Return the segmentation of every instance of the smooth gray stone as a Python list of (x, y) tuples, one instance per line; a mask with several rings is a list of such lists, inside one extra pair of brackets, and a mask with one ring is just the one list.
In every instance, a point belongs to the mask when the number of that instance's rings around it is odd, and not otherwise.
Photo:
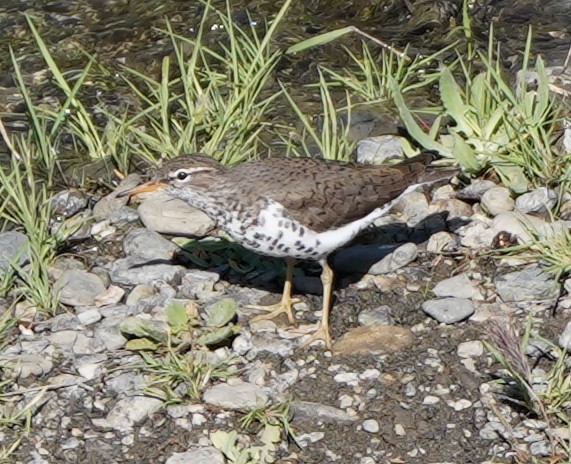
[(203, 402), (226, 409), (234, 410), (248, 408), (259, 407), (267, 404), (269, 398), (265, 391), (257, 385), (245, 382), (232, 385), (226, 384), (214, 385), (206, 390), (203, 395)]
[(172, 259), (173, 255), (179, 248), (175, 244), (168, 240), (158, 233), (145, 228), (139, 228), (131, 231), (126, 235), (123, 241), (123, 250), (128, 257), (140, 258), (142, 260), (161, 260), (168, 261)]
[(24, 234), (16, 231), (0, 232), (0, 275), (9, 269), (10, 269), (13, 262), (18, 266), (22, 266), (29, 262), (28, 237)]
[(101, 278), (94, 274), (81, 270), (70, 270), (64, 272), (54, 284), (54, 288), (59, 294), (60, 301), (64, 304), (71, 306), (89, 306), (94, 305), (96, 296), (104, 292), (106, 288)]
[(149, 284), (157, 280), (162, 280), (168, 282), (172, 282), (181, 278), (188, 270), (184, 267), (179, 265), (165, 264), (153, 264), (146, 260), (134, 257), (126, 257), (128, 258), (119, 259), (113, 262), (110, 273), (110, 277), (113, 282), (120, 285), (130, 286), (142, 284)]
[(165, 464), (223, 464), (226, 462), (222, 453), (217, 449), (213, 447), (206, 447), (180, 453), (174, 453), (167, 459)]
[(425, 301), (421, 307), (424, 312), (439, 322), (449, 324), (459, 322), (471, 316), (475, 310), (472, 300), (460, 298), (444, 298)]
[(559, 294), (559, 285), (551, 275), (537, 267), (532, 267), (523, 270), (510, 273), (497, 277), (495, 280), (496, 289), (501, 299), (505, 302), (512, 302), (551, 299), (556, 298)]

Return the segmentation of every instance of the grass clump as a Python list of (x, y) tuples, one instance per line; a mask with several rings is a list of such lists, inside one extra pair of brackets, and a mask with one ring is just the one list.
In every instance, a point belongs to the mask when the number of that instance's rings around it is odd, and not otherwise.
[(168, 403), (199, 400), (203, 390), (217, 379), (223, 379), (237, 374), (236, 358), (232, 356), (221, 358), (208, 349), (227, 344), (240, 328), (232, 323), (236, 316), (236, 303), (231, 298), (220, 301), (211, 308), (205, 321), (200, 318), (196, 305), (173, 302), (166, 308), (166, 324), (156, 321), (150, 321), (134, 317), (128, 318), (122, 323), (120, 329), (130, 339), (125, 348), (138, 351), (145, 363), (133, 367), (151, 375), (147, 393), (160, 398)]
[[(399, 84), (392, 78), (391, 85), (396, 106), (411, 136), (425, 149), (434, 150), (445, 157), (456, 160), (468, 173), (478, 174), (491, 168), (509, 188), (517, 194), (527, 191), (529, 187), (549, 186), (554, 187), (567, 183), (571, 165), (571, 154), (561, 154), (556, 145), (556, 131), (561, 121), (549, 92), (548, 76), (541, 58), (537, 57), (535, 65), (536, 89), (528, 86), (526, 79), (531, 53), (531, 31), (528, 36), (520, 78), (513, 90), (500, 69), (500, 53), (495, 48), (491, 32), (487, 54), (475, 50), (472, 57), (465, 58), (460, 56), (454, 65), (443, 67), (440, 73), (439, 86), (443, 109), (428, 132), (421, 129), (405, 102)], [(459, 69), (461, 77), (465, 83), (462, 89), (453, 75), (453, 69)], [(447, 121), (443, 134), (441, 124)]]
[[(564, 460), (571, 458), (571, 448), (556, 430), (571, 429), (571, 373), (566, 350), (547, 340), (532, 333), (534, 320), (530, 316), (521, 336), (513, 324), (495, 323), (490, 326), (488, 333), (490, 338), (485, 344), (488, 350), (505, 371), (498, 382), (501, 387), (502, 398), (544, 421), (548, 425), (545, 431), (553, 453), (550, 459), (561, 459), (565, 456)], [(541, 341), (547, 348), (544, 358), (549, 360), (550, 367), (545, 375), (539, 376), (534, 373), (525, 353), (532, 338)], [(517, 450), (517, 462), (526, 463), (547, 462), (523, 452), (512, 442), (513, 449)], [(509, 431), (511, 427), (508, 420), (496, 410), (496, 414)]]
[[(168, 57), (164, 58), (161, 76), (157, 80), (126, 67), (124, 79), (141, 102), (143, 109), (124, 121), (116, 121), (125, 126), (131, 147), (150, 159), (155, 159), (158, 153), (172, 158), (180, 153), (203, 151), (212, 154), (224, 164), (233, 164), (257, 156), (261, 142), (260, 133), (263, 129), (269, 107), (279, 94), (269, 89), (271, 75), (281, 53), (272, 47), (271, 38), (292, 1), (287, 0), (263, 36), (259, 36), (255, 29), (243, 30), (234, 23), (230, 11), (220, 12), (207, 4), (196, 38), (192, 39), (179, 36), (169, 28), (165, 32), (171, 40), (175, 57), (174, 67)], [(207, 47), (204, 43), (205, 31), (211, 12), (226, 36), (227, 41), (221, 41), (218, 49)], [(189, 56), (185, 50), (191, 50)]]

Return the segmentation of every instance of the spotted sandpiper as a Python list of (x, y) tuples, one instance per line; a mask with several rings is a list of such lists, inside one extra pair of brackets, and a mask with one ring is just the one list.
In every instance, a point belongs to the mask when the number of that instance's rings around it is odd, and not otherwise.
[(165, 163), (153, 180), (121, 194), (127, 196), (164, 187), (170, 196), (181, 199), (209, 216), (238, 243), (253, 252), (268, 256), (285, 258), (287, 266), (285, 283), (281, 302), (265, 309), (271, 313), (257, 318), (271, 318), (285, 312), (290, 323), (294, 323), (292, 291), (292, 277), (295, 260), (315, 260), (322, 266), (323, 304), (322, 318), (319, 327), (305, 344), (322, 339), (327, 348), (331, 349), (329, 326), (333, 272), (327, 261), (328, 255), (354, 238), (365, 228), (387, 212), (401, 195), (415, 188), (421, 183), (431, 157), (427, 155), (409, 159), (399, 164), (388, 166), (360, 165), (308, 158), (269, 158), (241, 163), (228, 169), (209, 156), (200, 153), (181, 156)]

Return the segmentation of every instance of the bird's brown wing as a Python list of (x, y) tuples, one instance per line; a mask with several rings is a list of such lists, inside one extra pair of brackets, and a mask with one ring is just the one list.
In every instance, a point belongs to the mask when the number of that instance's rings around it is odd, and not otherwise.
[(418, 160), (412, 159), (393, 166), (370, 166), (346, 164), (306, 158), (300, 159), (273, 158), (243, 164), (231, 169), (233, 181), (240, 185), (239, 195), (249, 195), (269, 198), (281, 204), (289, 213), (297, 221), (318, 232), (339, 227), (365, 216), (375, 209), (397, 197), (410, 185), (415, 183), (418, 177), (426, 169), (427, 159), (423, 158)]

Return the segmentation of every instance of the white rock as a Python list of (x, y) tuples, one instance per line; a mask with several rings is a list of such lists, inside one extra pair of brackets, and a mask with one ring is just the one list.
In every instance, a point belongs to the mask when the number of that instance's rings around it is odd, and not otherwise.
[(366, 419), (368, 420), (364, 420), (362, 425), (364, 430), (369, 433), (378, 433), (380, 429), (380, 426), (377, 420), (373, 419)]
[(496, 216), (496, 215), (506, 211), (511, 211), (515, 208), (515, 203), (508, 188), (503, 187), (495, 187), (488, 190), (482, 195), (481, 202), (481, 206), (486, 212), (492, 216)]
[(480, 356), (484, 354), (484, 346), (482, 342), (478, 340), (473, 340), (475, 341), (471, 341), (460, 343), (458, 346), (457, 352), (459, 357), (463, 358), (476, 357)]

